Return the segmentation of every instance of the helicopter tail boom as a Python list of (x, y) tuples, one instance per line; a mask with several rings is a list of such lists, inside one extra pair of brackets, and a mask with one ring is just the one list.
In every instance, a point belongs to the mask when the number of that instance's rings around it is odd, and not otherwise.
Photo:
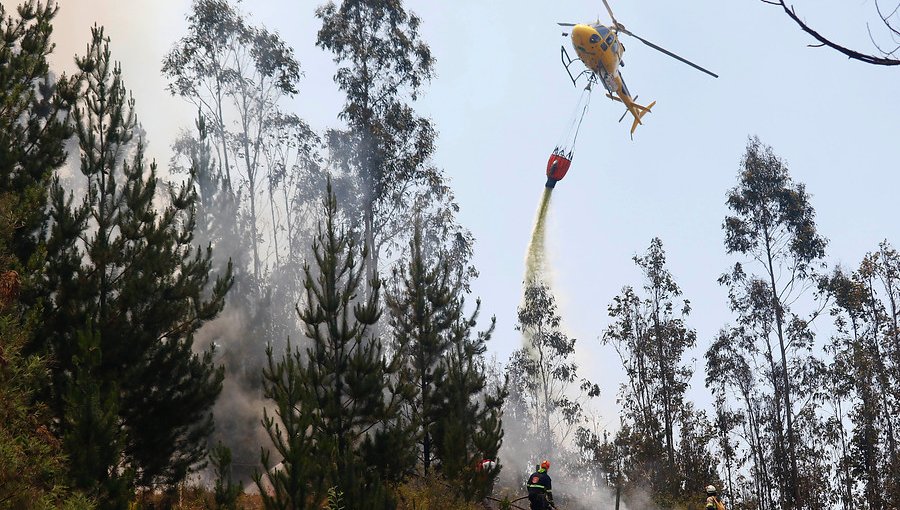
[(608, 93), (607, 97), (616, 101), (622, 102), (626, 107), (628, 111), (633, 115), (634, 119), (630, 132), (632, 136), (638, 125), (642, 124), (641, 119), (646, 114), (651, 112), (651, 108), (656, 104), (656, 101), (651, 102), (649, 105), (645, 106), (639, 104), (627, 97), (627, 101), (619, 97), (614, 96)]
[(649, 113), (656, 102), (654, 101), (647, 106), (643, 106), (633, 102), (629, 105), (629, 109), (634, 116), (634, 120), (630, 132), (632, 136), (633, 134), (639, 124), (641, 124), (641, 119), (645, 114)]

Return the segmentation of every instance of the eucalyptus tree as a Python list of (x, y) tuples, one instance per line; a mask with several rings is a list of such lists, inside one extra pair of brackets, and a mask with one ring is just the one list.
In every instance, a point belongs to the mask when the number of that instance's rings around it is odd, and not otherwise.
[(558, 447), (566, 443), (584, 416), (584, 399), (599, 396), (599, 387), (578, 375), (578, 366), (574, 359), (576, 339), (569, 337), (562, 329), (562, 318), (559, 313), (555, 297), (549, 287), (539, 281), (525, 287), (524, 303), (518, 308), (516, 329), (522, 333), (525, 346), (512, 354), (507, 370), (510, 384), (510, 404), (522, 406), (527, 423), (528, 432), (536, 437), (533, 453), (538, 456), (545, 456)]
[[(265, 176), (271, 183), (270, 169), (265, 164), (265, 144), (268, 130), (274, 128), (280, 99), (296, 95), (301, 68), (293, 54), (293, 50), (275, 33), (261, 26), (253, 26), (230, 0), (195, 0), (189, 17), (188, 35), (181, 39), (164, 59), (162, 71), (170, 80), (169, 91), (186, 99), (196, 106), (209, 123), (210, 133), (216, 141), (217, 160), (224, 166), (225, 185), (230, 189), (246, 189), (245, 198), (249, 209), (249, 235), (252, 252), (253, 275), (258, 279), (262, 268), (259, 223), (263, 214), (258, 203), (265, 188)], [(235, 179), (233, 171), (238, 173), (239, 179)]]
[(833, 273), (826, 286), (834, 301), (832, 312), (836, 329), (829, 345), (834, 361), (830, 367), (831, 399), (835, 414), (833, 439), (842, 470), (841, 481), (847, 488), (841, 491), (843, 500), (866, 499), (871, 508), (892, 508), (898, 503), (899, 489), (896, 477), (898, 472), (897, 415), (900, 381), (897, 358), (896, 304), (900, 258), (890, 244), (883, 242), (877, 250), (866, 254), (858, 268), (850, 273), (838, 268)]
[[(603, 332), (602, 343), (613, 345), (625, 370), (627, 382), (621, 386), (619, 399), (622, 404), (622, 419), (635, 432), (636, 450), (642, 454), (632, 462), (639, 469), (651, 470), (646, 475), (652, 482), (654, 496), (660, 503), (677, 496), (678, 487), (687, 474), (677, 466), (679, 446), (676, 442), (675, 432), (688, 426), (678, 420), (688, 419), (692, 425), (697, 421), (694, 413), (688, 411), (685, 395), (693, 371), (683, 360), (686, 351), (696, 344), (696, 332), (686, 326), (685, 320), (690, 311), (690, 301), (681, 298), (682, 293), (673, 276), (666, 266), (666, 256), (661, 240), (654, 237), (645, 255), (634, 257), (634, 261), (643, 272), (645, 297), (640, 297), (632, 287), (626, 286), (609, 307), (609, 315), (614, 322)], [(642, 478), (636, 473), (627, 473), (633, 478)]]
[(359, 181), (364, 241), (370, 253), (367, 270), (369, 280), (378, 273), (378, 263), (384, 247), (399, 231), (391, 231), (390, 224), (398, 218), (410, 218), (410, 204), (419, 189), (442, 183), (442, 174), (427, 164), (434, 151), (435, 129), (430, 120), (417, 114), (409, 103), (415, 101), (424, 86), (434, 75), (434, 57), (419, 33), (421, 18), (403, 8), (401, 0), (346, 0), (338, 4), (329, 1), (315, 11), (322, 22), (316, 45), (332, 53), (338, 68), (333, 80), (347, 97), (339, 117), (346, 122), (346, 129), (333, 129), (326, 134), (333, 159), (342, 173), (354, 176)]
[[(798, 434), (794, 419), (804, 410), (795, 408), (797, 396), (806, 395), (810, 387), (801, 376), (817, 362), (811, 355), (814, 337), (808, 325), (822, 309), (816, 304), (805, 318), (790, 308), (803, 297), (810, 297), (819, 280), (817, 270), (821, 267), (827, 242), (816, 230), (815, 213), (804, 185), (793, 181), (786, 164), (754, 136), (749, 141), (742, 161), (737, 185), (727, 193), (727, 205), (730, 211), (723, 224), (726, 253), (740, 256), (762, 274), (749, 273), (742, 262), (737, 262), (731, 272), (722, 276), (719, 281), (728, 287), (730, 306), (738, 321), (731, 336), (738, 338), (739, 356), (761, 354), (764, 361), (760, 366), (753, 366), (751, 361), (737, 362), (752, 372), (762, 368), (772, 399), (771, 425), (775, 435), (773, 467), (780, 484), (782, 504), (789, 509), (803, 505), (800, 487), (798, 459)], [(711, 364), (707, 370), (711, 372), (719, 368)], [(711, 350), (722, 350), (715, 342)], [(722, 359), (714, 355), (708, 362)]]

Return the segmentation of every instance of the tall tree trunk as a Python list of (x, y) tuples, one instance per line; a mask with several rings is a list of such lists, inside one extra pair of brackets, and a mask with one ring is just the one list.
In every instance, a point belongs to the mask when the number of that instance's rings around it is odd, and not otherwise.
[[(424, 474), (426, 478), (428, 477), (432, 454), (431, 449), (432, 449), (429, 417), (425, 416), (422, 416), (423, 424), (423, 462)], [(425, 396), (428, 390), (428, 384), (425, 378), (425, 369), (421, 367), (420, 372), (423, 376), (420, 380), (420, 393), (423, 397), (422, 408), (423, 411), (430, 408), (429, 402), (426, 401)]]
[[(850, 455), (847, 443), (846, 434), (843, 424), (839, 422), (838, 425), (840, 431), (841, 451), (841, 464), (843, 471), (844, 479), (844, 483), (842, 499), (842, 505), (844, 510), (850, 510), (853, 499), (852, 492), (853, 482), (853, 478), (850, 471), (849, 458)], [(842, 419), (844, 415), (841, 409), (840, 400), (838, 400), (836, 404), (837, 418)]]
[(272, 224), (272, 236), (275, 254), (276, 264), (280, 266), (281, 265), (280, 258), (278, 240), (278, 225), (275, 214), (275, 201), (273, 187), (271, 180), (271, 176), (269, 176), (269, 185), (268, 189), (269, 193), (269, 200)]
[(783, 311), (775, 280), (771, 242), (768, 232), (765, 232), (765, 246), (767, 258), (767, 269), (770, 281), (772, 296), (772, 301), (775, 313), (776, 330), (778, 339), (781, 358), (781, 374), (784, 386), (783, 391), (787, 432), (788, 457), (790, 462), (789, 481), (790, 485), (789, 492), (791, 499), (786, 502), (788, 508), (795, 508), (800, 502), (800, 497), (798, 481), (798, 471), (796, 453), (795, 436), (793, 426), (793, 419), (790, 378), (788, 370), (786, 344), (783, 329)]
[(234, 193), (233, 183), (231, 175), (231, 167), (229, 161), (228, 151), (226, 136), (226, 132), (223, 115), (221, 83), (217, 77), (216, 86), (216, 103), (217, 113), (216, 126), (218, 130), (222, 151), (222, 156), (224, 161), (225, 171), (225, 176), (228, 192)]
[(654, 330), (660, 374), (660, 382), (663, 395), (663, 403), (665, 435), (667, 458), (667, 472), (670, 479), (674, 479), (675, 474), (674, 465), (674, 448), (672, 416), (670, 396), (670, 392), (669, 369), (666, 365), (664, 357), (662, 330), (659, 315), (659, 298), (658, 291), (656, 289), (653, 302), (654, 306), (653, 316), (654, 324)]

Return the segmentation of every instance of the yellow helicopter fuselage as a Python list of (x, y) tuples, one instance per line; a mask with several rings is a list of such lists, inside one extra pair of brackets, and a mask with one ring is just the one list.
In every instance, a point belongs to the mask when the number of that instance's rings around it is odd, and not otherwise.
[(612, 75), (617, 75), (624, 48), (619, 42), (616, 33), (603, 25), (576, 24), (571, 31), (571, 37), (573, 45), (577, 54), (584, 64), (592, 71), (599, 74), (604, 71)]
[(619, 71), (624, 51), (624, 47), (618, 39), (616, 31), (599, 23), (595, 25), (583, 24), (575, 24), (571, 31), (572, 44), (579, 58), (589, 70), (596, 74), (607, 90), (610, 98), (622, 102), (634, 117), (634, 122), (631, 130), (632, 134), (640, 122), (641, 117), (648, 112), (655, 102), (645, 107), (636, 103), (625, 85)]

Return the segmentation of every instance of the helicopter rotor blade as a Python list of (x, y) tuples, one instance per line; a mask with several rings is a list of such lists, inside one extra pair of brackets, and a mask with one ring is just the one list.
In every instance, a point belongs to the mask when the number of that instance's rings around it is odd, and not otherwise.
[(569, 27), (573, 27), (577, 25), (574, 23), (568, 23), (558, 22), (557, 24), (560, 26)]
[(607, 0), (603, 0), (603, 3), (610, 16), (612, 22), (614, 26), (619, 26), (619, 24), (614, 15), (609, 4), (608, 4)]
[(625, 29), (619, 24), (618, 29), (622, 32), (635, 38), (654, 49), (659, 51), (696, 69), (716, 78), (718, 78), (718, 75), (684, 58), (649, 41)]

